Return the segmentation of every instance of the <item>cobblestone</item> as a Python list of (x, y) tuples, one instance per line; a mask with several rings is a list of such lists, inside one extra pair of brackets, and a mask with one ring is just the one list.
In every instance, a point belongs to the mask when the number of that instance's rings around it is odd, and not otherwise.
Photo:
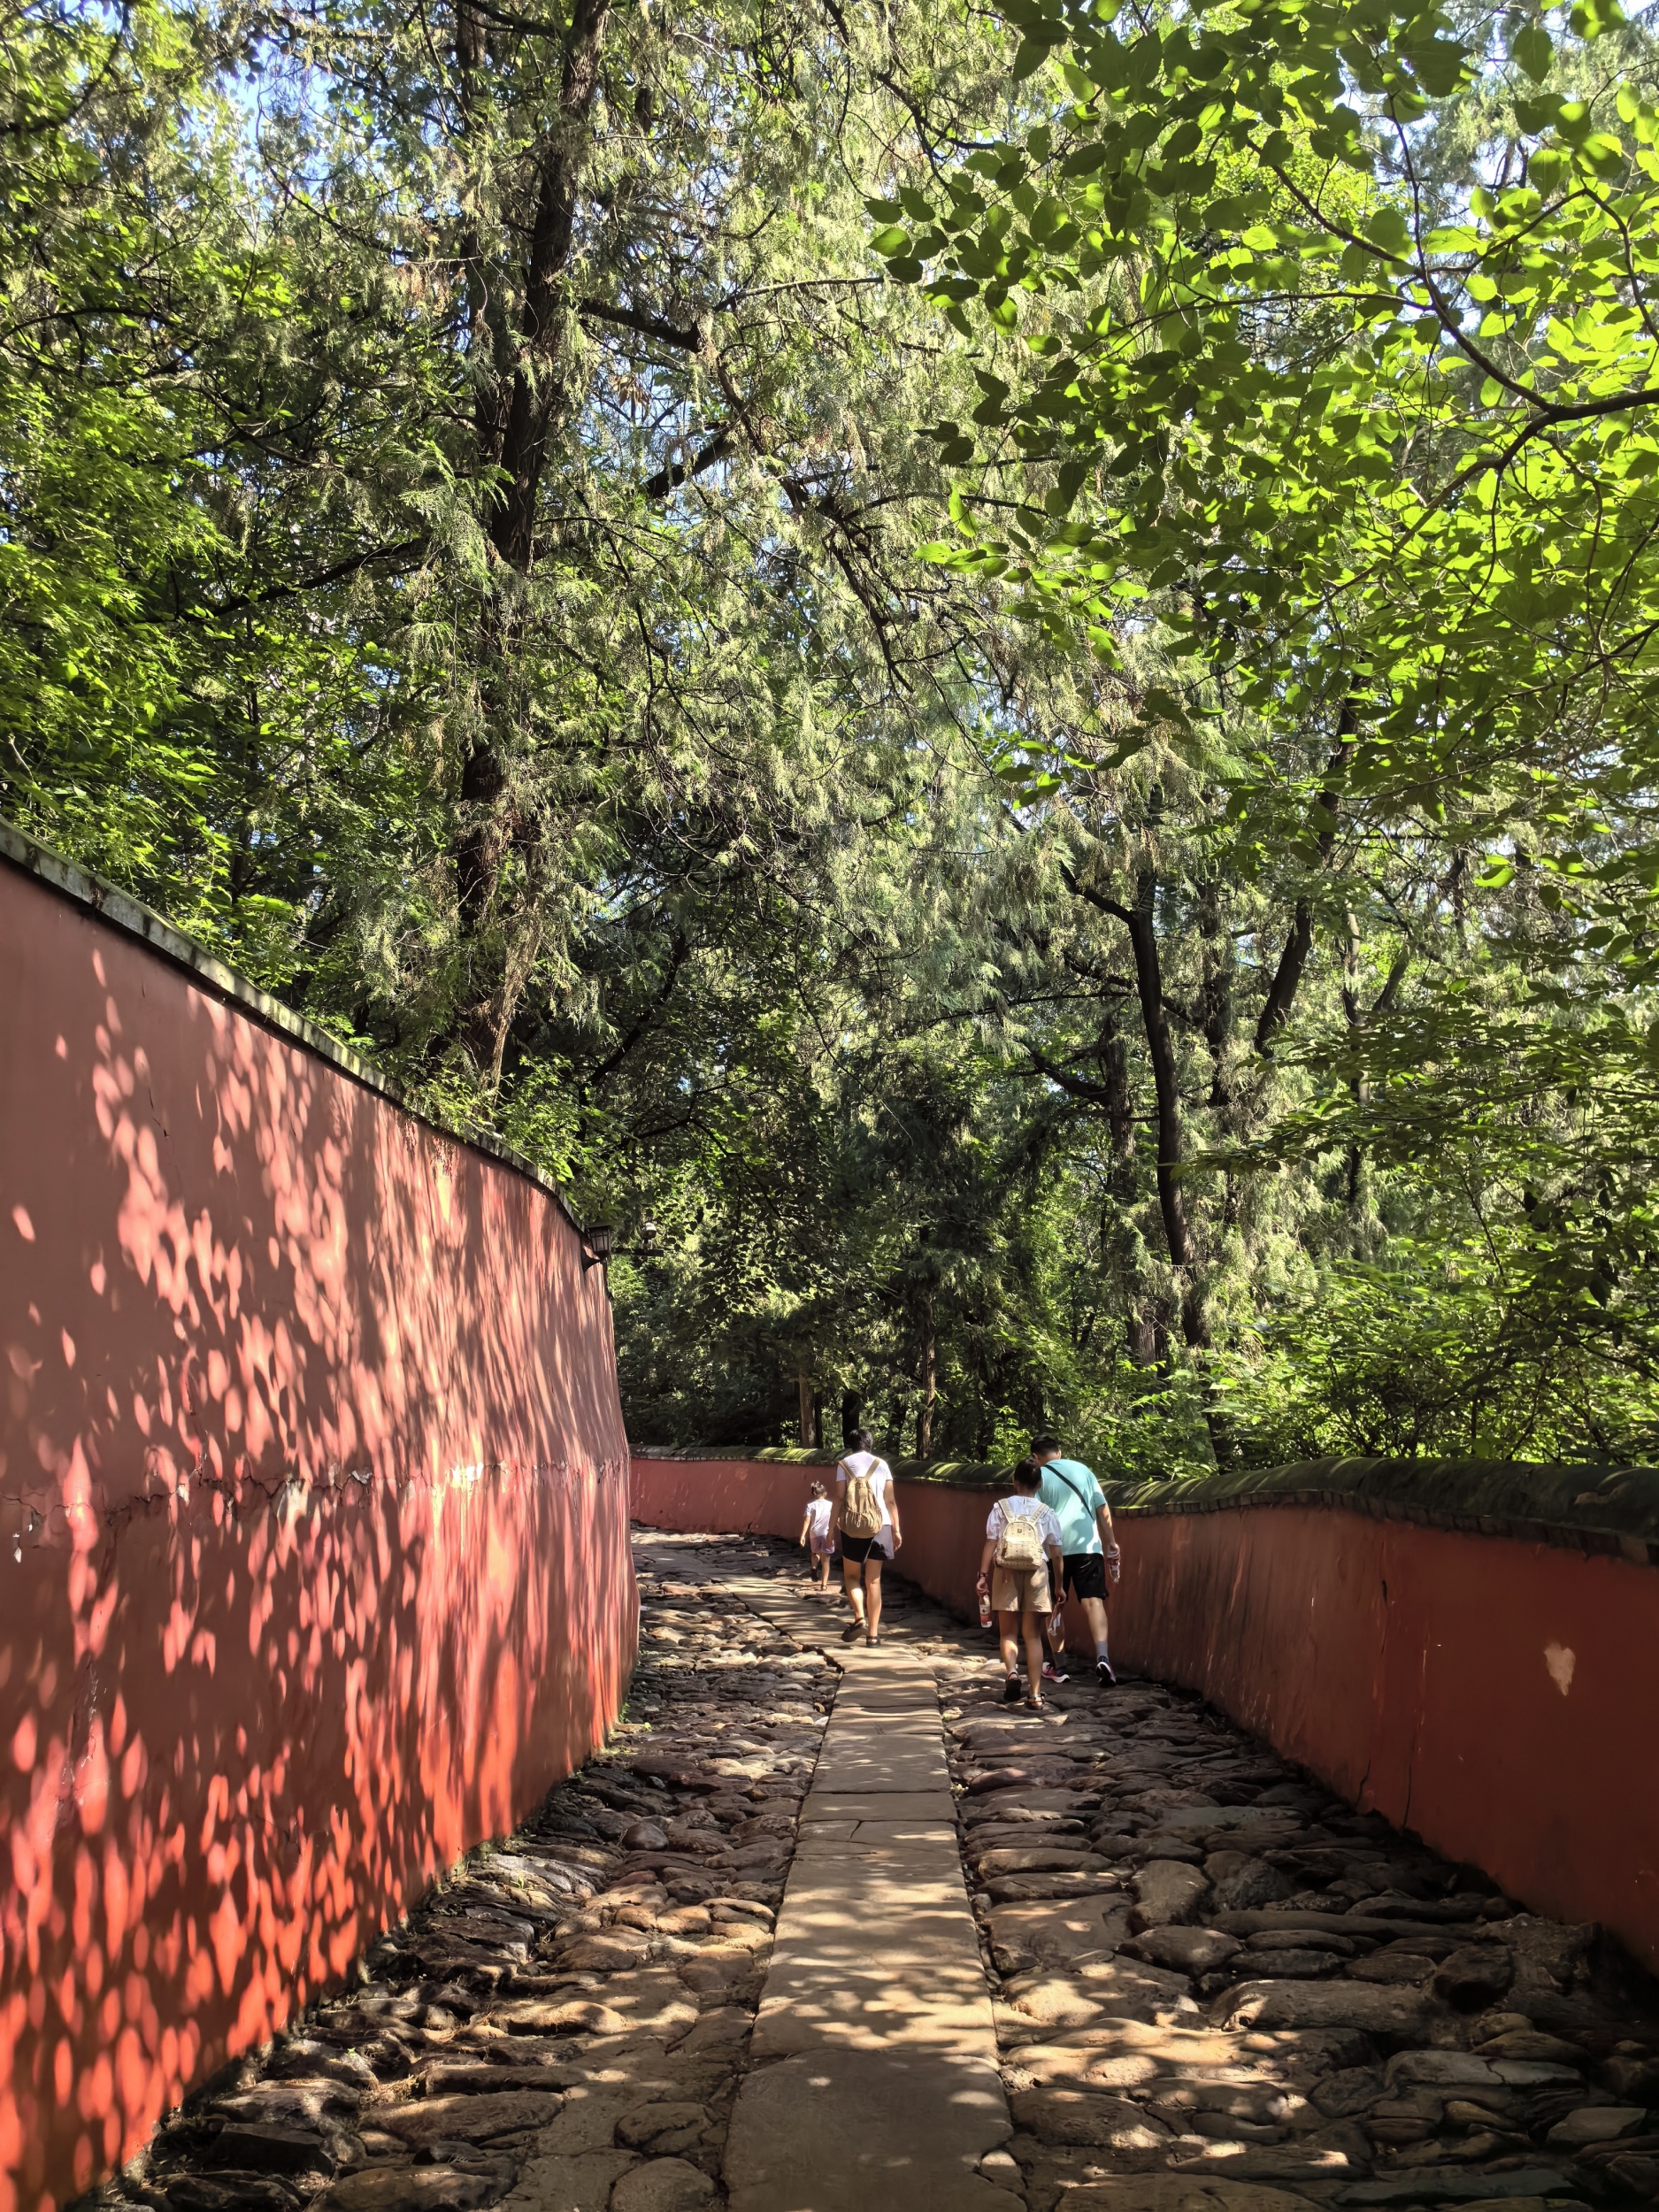
[[(1041, 1717), (1001, 1705), (1001, 1671), (987, 1642), (889, 1576), (884, 1638), (928, 1663), (940, 1693), (962, 1854), (1015, 2132), (979, 2162), (978, 2175), (1034, 2212), (1290, 2212), (1453, 2206), (1485, 2212), (1597, 2212), (1659, 2201), (1659, 1990), (1596, 1931), (1529, 1915), (1480, 1876), (1340, 1802), (1187, 1694), (1152, 1683), (1064, 1685)], [(772, 1542), (640, 1536), (643, 1641), (626, 1716), (603, 1755), (553, 1793), (512, 1838), (472, 1854), (363, 1960), (356, 1982), (223, 2074), (165, 2124), (141, 2158), (83, 2206), (179, 2212), (721, 2212), (727, 2131), (772, 1954), (772, 1935), (839, 1672), (814, 1635), (786, 1633), (725, 1586), (732, 1576), (800, 1579), (799, 1555)], [(869, 2193), (869, 2212), (900, 2212), (912, 2192), (900, 2177)], [(821, 1604), (830, 1648), (844, 1613)]]
[[(997, 1671), (987, 1665), (949, 1711), (964, 1849), (997, 2007), (1003, 2073), (1018, 2131), (1010, 2145), (1031, 2212), (1305, 2212), (1310, 2206), (1524, 2208), (1632, 2205), (1659, 2199), (1659, 1990), (1593, 1927), (1569, 1927), (1523, 1911), (1486, 1879), (1336, 1800), (1187, 1694), (1155, 1684), (1060, 1686), (1041, 1717), (1002, 1709)], [(1089, 1878), (1087, 1901), (1061, 1877), (1049, 1902), (1002, 1903), (997, 1817), (1041, 1806), (1064, 1816), (1110, 1864)]]
[(700, 1556), (718, 1579), (689, 1581), (648, 1544), (640, 1548), (643, 1645), (626, 1717), (603, 1755), (555, 1791), (511, 1839), (473, 1853), (364, 1959), (357, 1985), (312, 2008), (278, 2040), (227, 2070), (168, 2121), (125, 2173), (83, 2204), (168, 2212), (461, 2212), (499, 2203), (509, 2212), (701, 2212), (723, 2201), (719, 2178), (726, 2122), (742, 2070), (803, 1794), (837, 1678), (822, 1656), (779, 1634), (721, 1588), (718, 1572), (771, 1563), (771, 1547), (710, 1546)]

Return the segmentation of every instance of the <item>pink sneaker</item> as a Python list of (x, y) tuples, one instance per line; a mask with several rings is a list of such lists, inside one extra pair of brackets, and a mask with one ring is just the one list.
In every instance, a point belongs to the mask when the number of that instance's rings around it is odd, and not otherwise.
[(1059, 1670), (1052, 1660), (1045, 1660), (1041, 1671), (1041, 1678), (1045, 1681), (1056, 1684), (1063, 1684), (1070, 1678), (1066, 1673)]

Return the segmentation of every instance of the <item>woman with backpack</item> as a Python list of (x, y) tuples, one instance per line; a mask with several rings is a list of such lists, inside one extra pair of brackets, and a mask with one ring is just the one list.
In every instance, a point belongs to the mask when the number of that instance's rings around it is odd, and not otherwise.
[(841, 1640), (850, 1643), (862, 1635), (869, 1647), (879, 1644), (882, 1567), (902, 1541), (891, 1468), (875, 1454), (873, 1434), (862, 1428), (835, 1469), (836, 1497), (831, 1533), (839, 1539), (845, 1588), (854, 1610), (854, 1619), (842, 1632)]
[(1042, 1471), (1035, 1461), (1027, 1457), (1013, 1471), (1014, 1494), (996, 1502), (989, 1515), (977, 1588), (995, 1610), (1006, 1677), (1004, 1703), (1019, 1700), (1018, 1649), (1023, 1640), (1026, 1667), (1026, 1708), (1042, 1711), (1043, 1623), (1053, 1609), (1053, 1592), (1062, 1571), (1062, 1532), (1056, 1516), (1039, 1496)]

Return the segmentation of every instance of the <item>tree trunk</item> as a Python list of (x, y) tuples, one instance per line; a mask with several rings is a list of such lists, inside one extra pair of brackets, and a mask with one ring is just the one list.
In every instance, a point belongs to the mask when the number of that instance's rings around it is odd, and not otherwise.
[(1203, 886), (1199, 903), (1198, 926), (1202, 943), (1202, 975), (1200, 991), (1200, 1010), (1204, 1037), (1212, 1061), (1210, 1106), (1226, 1121), (1233, 1096), (1229, 1063), (1233, 1028), (1234, 942), (1224, 926), (1219, 886), (1212, 879)]
[(1162, 993), (1161, 964), (1155, 926), (1156, 876), (1149, 864), (1140, 872), (1133, 910), (1118, 909), (1129, 929), (1144, 1030), (1154, 1077), (1157, 1135), (1156, 1182), (1159, 1208), (1171, 1263), (1182, 1279), (1182, 1332), (1189, 1347), (1208, 1348), (1210, 1333), (1197, 1278), (1197, 1261), (1179, 1174), (1183, 1155), (1183, 1130), (1174, 1048)]
[[(1409, 952), (1403, 948), (1398, 952), (1376, 1000), (1369, 1010), (1363, 1005), (1359, 990), (1360, 939), (1358, 926), (1351, 911), (1348, 914), (1341, 997), (1351, 1042), (1357, 1049), (1371, 1020), (1390, 1009), (1409, 965)], [(1350, 1217), (1357, 1219), (1364, 1210), (1365, 1196), (1363, 1151), (1357, 1141), (1348, 1147), (1347, 1198)], [(1370, 1083), (1363, 1067), (1356, 1066), (1348, 1085), (1356, 1108), (1362, 1110), (1371, 1101)]]
[(818, 1442), (815, 1402), (812, 1385), (808, 1372), (803, 1366), (797, 1371), (797, 1397), (800, 1440), (803, 1449), (816, 1449)]
[(1132, 1312), (1125, 1324), (1126, 1342), (1131, 1359), (1138, 1366), (1151, 1368), (1157, 1364), (1159, 1355), (1157, 1325), (1154, 1316), (1144, 1312)]
[[(1182, 1119), (1173, 1043), (1164, 1007), (1156, 923), (1156, 873), (1149, 860), (1138, 871), (1133, 909), (1083, 884), (1068, 866), (1061, 871), (1070, 890), (1124, 923), (1128, 932), (1136, 974), (1137, 994), (1155, 1085), (1157, 1148), (1156, 1174), (1159, 1208), (1170, 1263), (1182, 1281), (1181, 1317), (1183, 1338), (1191, 1348), (1208, 1348), (1210, 1340), (1198, 1273), (1197, 1258), (1179, 1177), (1183, 1151)], [(1160, 804), (1155, 793), (1151, 815), (1156, 821)], [(1127, 1133), (1133, 1125), (1125, 1116), (1123, 1125)], [(1125, 1071), (1124, 1102), (1127, 1103)]]
[(918, 1457), (925, 1461), (932, 1455), (936, 1395), (936, 1333), (933, 1304), (930, 1298), (924, 1310), (921, 1371), (921, 1399), (918, 1427)]
[(902, 1455), (904, 1448), (904, 1434), (910, 1415), (910, 1399), (903, 1392), (895, 1392), (891, 1403), (888, 1428), (891, 1441), (889, 1448), (895, 1456)]
[(848, 1390), (841, 1395), (841, 1416), (843, 1451), (854, 1448), (856, 1436), (863, 1423), (863, 1402), (856, 1390)]
[[(1313, 922), (1311, 903), (1304, 897), (1295, 904), (1292, 927), (1257, 1024), (1254, 1045), (1258, 1055), (1269, 1057), (1275, 1033), (1288, 1019), (1312, 944)], [(1318, 794), (1315, 819), (1320, 865), (1327, 864), (1334, 848), (1341, 797), (1340, 780), (1356, 750), (1356, 717), (1352, 700), (1345, 701), (1340, 713), (1338, 742), (1327, 764), (1325, 783)]]
[(1133, 1160), (1135, 1139), (1133, 1102), (1126, 1044), (1118, 1027), (1115, 1013), (1108, 1013), (1102, 1023), (1095, 1054), (1101, 1066), (1112, 1153), (1110, 1184), (1115, 1195), (1125, 1196), (1133, 1191)]
[[(495, 473), (498, 488), (485, 515), (485, 528), (504, 567), (522, 579), (534, 567), (538, 505), (550, 435), (566, 400), (557, 369), (564, 312), (561, 296), (574, 240), (580, 185), (588, 157), (588, 133), (611, 0), (574, 0), (565, 39), (557, 106), (537, 150), (534, 199), (519, 264), (505, 284), (475, 232), (462, 232), (472, 356), (480, 369), (473, 420), (480, 468)], [(514, 1012), (533, 966), (538, 946), (502, 915), (503, 880), (511, 854), (520, 855), (534, 889), (543, 833), (512, 801), (509, 735), (516, 718), (508, 689), (517, 617), (492, 596), (480, 611), (480, 715), (462, 761), (459, 820), (450, 858), (466, 979), (456, 1029), (477, 1064), (496, 1080)], [(488, 64), (488, 12), (468, 0), (457, 10), (455, 46), (464, 126), (473, 121)], [(522, 302), (515, 329), (493, 303), (511, 286)]]

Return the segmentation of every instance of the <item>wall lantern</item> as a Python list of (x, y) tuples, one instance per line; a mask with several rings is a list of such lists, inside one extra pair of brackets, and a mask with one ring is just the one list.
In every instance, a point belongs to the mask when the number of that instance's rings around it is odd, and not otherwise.
[(604, 1266), (612, 1255), (614, 1241), (614, 1229), (609, 1223), (588, 1225), (584, 1233), (585, 1250), (583, 1259), (584, 1271), (594, 1265)]

